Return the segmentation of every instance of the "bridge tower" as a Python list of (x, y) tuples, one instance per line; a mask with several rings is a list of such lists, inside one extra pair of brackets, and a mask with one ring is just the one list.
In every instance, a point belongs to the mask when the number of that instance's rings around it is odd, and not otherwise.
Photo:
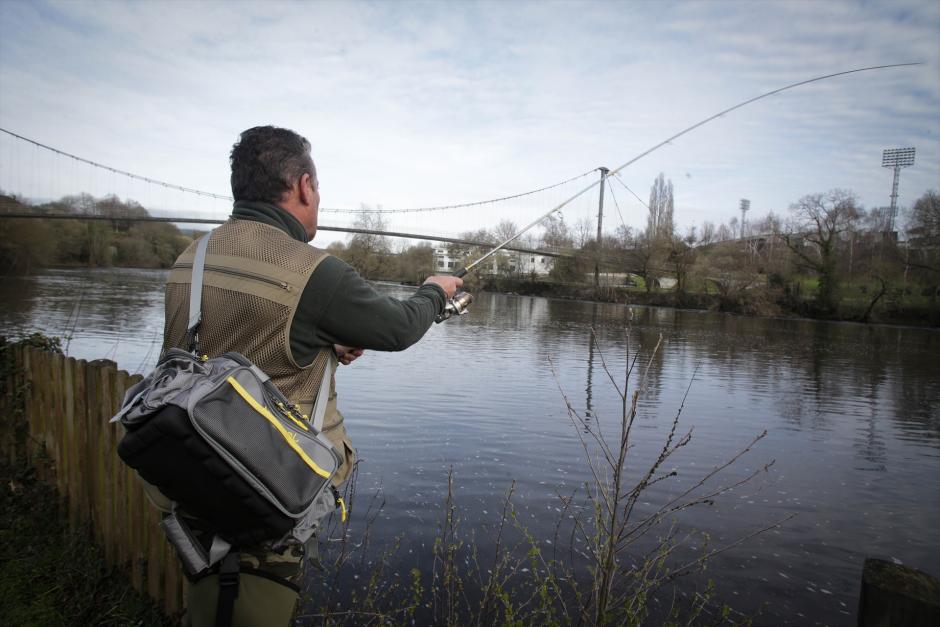
[(599, 287), (599, 261), (601, 252), (602, 234), (603, 209), (606, 178), (610, 170), (605, 167), (598, 168), (601, 174), (598, 218), (597, 229), (597, 244), (595, 254), (594, 279), (594, 285), (596, 291)]

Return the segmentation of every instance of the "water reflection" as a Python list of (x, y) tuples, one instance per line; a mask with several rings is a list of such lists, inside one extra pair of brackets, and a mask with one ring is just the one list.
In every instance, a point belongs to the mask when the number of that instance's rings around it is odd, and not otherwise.
[(163, 329), (163, 285), (167, 271), (124, 269), (84, 269), (68, 268), (45, 271), (37, 278), (8, 279), (4, 283), (4, 299), (0, 317), (3, 329), (11, 336), (37, 330), (60, 337), (70, 353), (87, 359), (106, 358), (114, 360), (130, 372), (142, 372), (152, 367), (158, 357)]
[(883, 435), (879, 431), (879, 417), (877, 404), (872, 397), (870, 405), (870, 413), (867, 421), (862, 421), (863, 427), (859, 429), (858, 437), (856, 438), (855, 445), (862, 460), (866, 461), (869, 465), (856, 466), (856, 470), (883, 472), (887, 470), (886, 462), (887, 458), (886, 451), (886, 446)]

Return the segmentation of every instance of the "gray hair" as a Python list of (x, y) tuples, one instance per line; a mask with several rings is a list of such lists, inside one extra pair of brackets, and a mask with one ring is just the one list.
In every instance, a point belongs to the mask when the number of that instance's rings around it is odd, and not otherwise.
[(234, 145), (230, 154), (232, 192), (235, 200), (257, 201), (277, 203), (303, 175), (308, 173), (316, 179), (316, 170), (310, 154), (311, 145), (307, 139), (291, 130), (272, 126), (257, 126), (244, 131)]

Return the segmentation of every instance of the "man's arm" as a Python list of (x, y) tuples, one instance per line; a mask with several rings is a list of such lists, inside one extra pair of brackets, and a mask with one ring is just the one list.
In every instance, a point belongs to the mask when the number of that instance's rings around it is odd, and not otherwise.
[(322, 346), (335, 344), (362, 349), (393, 351), (403, 350), (418, 341), (430, 327), (436, 315), (443, 310), (447, 297), (462, 281), (454, 277), (432, 277), (409, 298), (400, 300), (384, 295), (359, 276), (351, 266), (334, 257), (327, 257), (316, 268), (304, 289), (290, 332), (290, 341), (295, 360), (302, 365), (310, 362)]

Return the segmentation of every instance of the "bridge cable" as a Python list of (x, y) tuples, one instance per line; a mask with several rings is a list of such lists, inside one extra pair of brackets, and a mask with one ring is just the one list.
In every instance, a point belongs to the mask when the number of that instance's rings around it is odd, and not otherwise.
[(628, 228), (625, 222), (616, 196), (614, 193), (612, 185), (608, 185), (607, 188), (615, 205), (623, 227), (627, 233)]
[(435, 211), (464, 208), (499, 202), (523, 197), (556, 188), (585, 177), (595, 172), (596, 168), (557, 183), (537, 189), (513, 195), (486, 200), (449, 205), (412, 208), (388, 209), (326, 209), (326, 211), (338, 213), (347, 213), (351, 214), (362, 213), (399, 213)]
[[(85, 164), (133, 179), (183, 192), (230, 202), (235, 200), (230, 196), (214, 193), (187, 187), (133, 173), (87, 159), (64, 151), (18, 134), (0, 127), (1, 132), (33, 145)], [(505, 201), (523, 197), (556, 188), (594, 173), (593, 169), (557, 183), (522, 193), (486, 200), (448, 205), (398, 209), (336, 209), (323, 207), (319, 210), (323, 212), (358, 214), (363, 213), (396, 213), (425, 212), (464, 208)]]
[(645, 207), (649, 210), (648, 204), (640, 197), (629, 187), (626, 184), (622, 179), (619, 172), (615, 174), (615, 179)]
[(231, 197), (186, 187), (154, 179), (122, 170), (86, 159), (22, 136), (0, 127), (0, 132), (2, 132), (33, 145), (53, 152), (61, 156), (67, 157), (86, 164), (134, 179), (139, 180), (156, 185), (202, 196), (231, 201), (233, 200)]

